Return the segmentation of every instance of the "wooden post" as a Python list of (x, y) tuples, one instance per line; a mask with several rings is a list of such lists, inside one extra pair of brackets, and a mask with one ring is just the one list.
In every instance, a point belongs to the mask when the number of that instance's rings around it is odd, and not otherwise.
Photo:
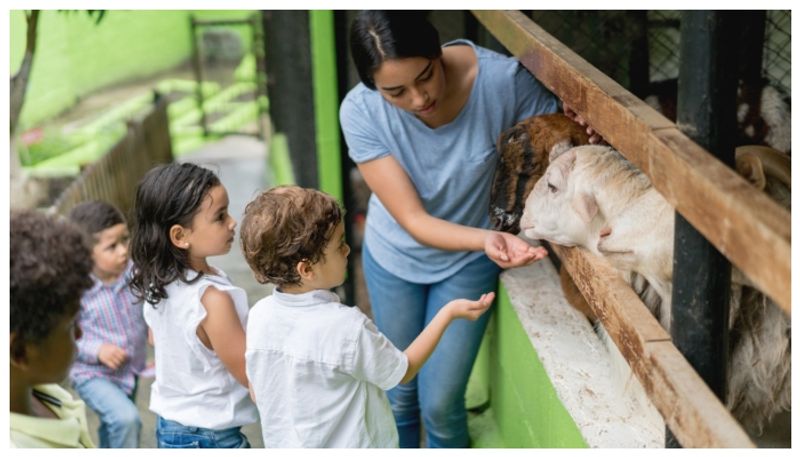
[[(698, 373), (721, 400), (725, 400), (728, 344), (728, 324), (731, 268), (728, 260), (684, 218), (676, 212), (673, 270), (672, 321), (671, 330), (674, 343)], [(685, 134), (725, 164), (733, 167), (736, 133), (736, 86), (737, 82), (736, 49), (729, 44), (736, 41), (735, 18), (732, 13), (703, 11), (688, 11), (683, 13), (681, 28), (681, 57), (678, 99), (678, 125)]]

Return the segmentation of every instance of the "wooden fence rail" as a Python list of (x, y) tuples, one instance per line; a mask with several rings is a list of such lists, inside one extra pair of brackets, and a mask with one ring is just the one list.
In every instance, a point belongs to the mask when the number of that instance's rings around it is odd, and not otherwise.
[(132, 208), (137, 183), (149, 169), (158, 164), (171, 162), (173, 158), (167, 113), (167, 100), (157, 97), (152, 110), (140, 120), (129, 122), (126, 135), (99, 160), (85, 169), (81, 174), (56, 200), (50, 209), (61, 214), (65, 214), (78, 203), (89, 200), (98, 199), (113, 204), (127, 216)]
[[(611, 144), (649, 176), (656, 189), (722, 253), (790, 314), (790, 214), (762, 193), (754, 192), (747, 182), (682, 133), (675, 125), (573, 52), (518, 11), (472, 11), (478, 20), (548, 88), (579, 113)], [(556, 252), (639, 379), (672, 432), (682, 445), (692, 447), (755, 447), (749, 437), (673, 344), (670, 335), (660, 326), (626, 282), (605, 262), (578, 249), (555, 247)]]

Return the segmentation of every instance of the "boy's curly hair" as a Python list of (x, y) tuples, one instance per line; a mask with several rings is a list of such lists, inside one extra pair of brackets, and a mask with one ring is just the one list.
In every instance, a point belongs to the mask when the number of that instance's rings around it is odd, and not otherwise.
[(263, 284), (268, 282), (279, 286), (300, 284), (300, 278), (295, 266), (301, 261), (315, 263), (323, 259), (325, 248), (338, 224), (342, 221), (343, 211), (333, 197), (320, 191), (293, 186), (279, 186), (263, 192), (246, 206), (240, 233), (242, 251), (258, 282)]
[(16, 337), (11, 349), (13, 355), (19, 355), (26, 343), (39, 343), (47, 337), (60, 319), (76, 313), (80, 306), (80, 298), (83, 292), (92, 286), (93, 282), (89, 275), (93, 267), (90, 238), (75, 224), (60, 216), (49, 216), (34, 210), (11, 211), (10, 226), (10, 330)]

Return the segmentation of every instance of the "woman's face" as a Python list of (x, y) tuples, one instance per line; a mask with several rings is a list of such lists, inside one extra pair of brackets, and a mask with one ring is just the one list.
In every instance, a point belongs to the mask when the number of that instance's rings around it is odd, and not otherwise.
[(377, 89), (386, 100), (395, 106), (423, 119), (429, 119), (435, 116), (441, 106), (445, 89), (445, 78), (441, 58), (431, 59), (420, 57), (396, 59), (385, 60), (373, 74), (373, 78)]

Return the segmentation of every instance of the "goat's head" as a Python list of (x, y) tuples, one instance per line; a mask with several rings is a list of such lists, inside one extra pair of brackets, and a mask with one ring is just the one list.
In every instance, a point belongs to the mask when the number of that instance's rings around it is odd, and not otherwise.
[(581, 154), (593, 154), (608, 147), (590, 145), (576, 147), (561, 153), (556, 152), (550, 156), (550, 163), (543, 177), (536, 184), (527, 199), (521, 221), (521, 228), (526, 237), (534, 239), (542, 239), (566, 246), (579, 245), (594, 250), (596, 245), (590, 242), (602, 221), (595, 198), (582, 181), (579, 168), (576, 164)]

